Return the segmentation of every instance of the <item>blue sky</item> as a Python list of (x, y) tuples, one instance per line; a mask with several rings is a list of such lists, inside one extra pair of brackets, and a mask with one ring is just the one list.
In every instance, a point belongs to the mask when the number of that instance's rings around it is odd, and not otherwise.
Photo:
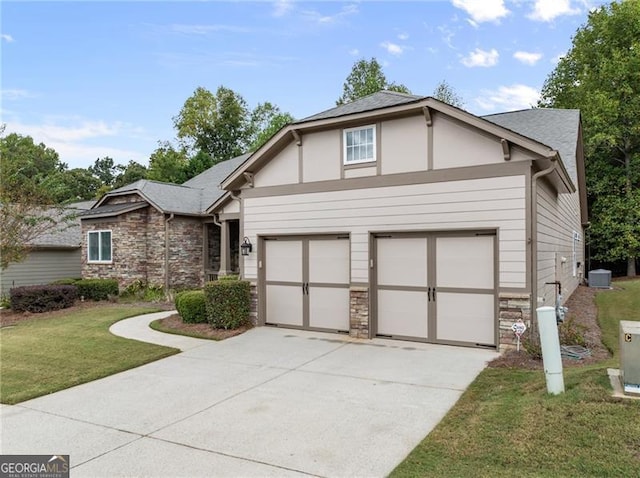
[(213, 91), (221, 84), (241, 94), (251, 107), (268, 100), (299, 119), (334, 106), (353, 63), (362, 58), (378, 58), (389, 80), (406, 85), (414, 94), (430, 95), (441, 80), (446, 80), (465, 100), (465, 108), (476, 115), (525, 108), (534, 105), (544, 81), (561, 55), (569, 49), (574, 32), (587, 21), (588, 10), (604, 3), (596, 0), (499, 0), (307, 2), (284, 1), (238, 2), (1, 2), (1, 112), (6, 131), (29, 135), (55, 149), (70, 167), (88, 167), (99, 157), (110, 156), (118, 163), (126, 164), (131, 158), (146, 165), (159, 140), (174, 140), (172, 120), (198, 85)]

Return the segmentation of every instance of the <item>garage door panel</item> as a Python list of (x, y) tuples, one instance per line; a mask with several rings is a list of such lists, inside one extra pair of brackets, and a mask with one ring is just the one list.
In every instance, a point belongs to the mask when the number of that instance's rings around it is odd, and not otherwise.
[(436, 287), (494, 289), (494, 236), (469, 236), (467, 237), (437, 237), (436, 242)]
[(299, 326), (303, 326), (303, 296), (301, 292), (301, 286), (297, 287), (284, 285), (266, 285), (266, 309), (267, 323)]
[(349, 288), (315, 287), (309, 286), (309, 326), (313, 328), (322, 328), (341, 331), (349, 331)]
[(380, 238), (376, 239), (377, 251), (378, 285), (410, 286), (427, 287), (427, 241), (425, 237), (408, 238)]
[(266, 281), (294, 282), (302, 284), (302, 278), (303, 272), (302, 268), (303, 254), (302, 241), (298, 240), (270, 240), (265, 241), (266, 271)]
[(314, 283), (323, 283), (346, 284), (350, 283), (350, 269), (349, 265), (350, 251), (350, 244), (348, 240), (309, 240), (309, 282)]
[(495, 303), (494, 294), (458, 293), (438, 292), (436, 300), (437, 341), (456, 341), (490, 345), (495, 345)]
[(423, 338), (427, 338), (428, 334), (428, 327), (427, 323), (428, 313), (428, 299), (427, 292), (417, 291), (378, 290), (377, 301), (377, 334)]

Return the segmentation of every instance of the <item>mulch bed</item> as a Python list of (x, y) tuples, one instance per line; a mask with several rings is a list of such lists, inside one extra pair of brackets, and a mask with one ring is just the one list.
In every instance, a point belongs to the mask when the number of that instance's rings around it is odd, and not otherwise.
[[(601, 331), (597, 321), (597, 307), (595, 303), (595, 295), (606, 291), (580, 285), (564, 305), (569, 308), (566, 321), (573, 320), (576, 325), (584, 327), (584, 335), (588, 348), (591, 352), (591, 356), (579, 360), (563, 358), (563, 366), (567, 367), (582, 366), (598, 362), (610, 357), (609, 353), (602, 343), (601, 338)], [(542, 360), (533, 358), (521, 347), (520, 352), (509, 350), (496, 359), (489, 363), (489, 367), (499, 368), (501, 367), (510, 368), (543, 369)]]
[(195, 333), (205, 338), (216, 340), (221, 340), (242, 334), (253, 327), (250, 326), (246, 326), (231, 330), (220, 329), (216, 329), (207, 323), (197, 323), (199, 324), (184, 323), (179, 314), (175, 314), (160, 320), (159, 323), (164, 327), (179, 332), (184, 332)]

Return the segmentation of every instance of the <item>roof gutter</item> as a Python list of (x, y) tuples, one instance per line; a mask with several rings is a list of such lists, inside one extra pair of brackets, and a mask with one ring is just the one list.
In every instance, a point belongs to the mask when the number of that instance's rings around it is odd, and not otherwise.
[(531, 256), (531, 268), (530, 272), (531, 286), (531, 314), (532, 322), (531, 326), (535, 329), (535, 312), (538, 304), (537, 265), (537, 188), (538, 180), (543, 177), (551, 174), (556, 169), (558, 162), (558, 152), (553, 150), (553, 154), (548, 157), (551, 162), (550, 166), (532, 175), (531, 182), (531, 218), (530, 216), (531, 246), (530, 250)]

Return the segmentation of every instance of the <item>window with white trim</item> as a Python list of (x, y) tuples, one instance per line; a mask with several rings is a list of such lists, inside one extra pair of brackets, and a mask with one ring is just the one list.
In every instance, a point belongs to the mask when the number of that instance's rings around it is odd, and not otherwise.
[(98, 230), (96, 231), (89, 231), (87, 244), (88, 262), (97, 263), (106, 263), (112, 261), (112, 235), (111, 230)]
[(581, 240), (581, 235), (578, 231), (573, 231), (572, 254), (572, 258), (573, 270), (572, 268), (573, 277), (577, 277), (579, 265), (578, 264), (578, 252), (579, 244)]
[(368, 162), (376, 162), (376, 125), (371, 125), (362, 127), (345, 129), (343, 141), (344, 145), (344, 164), (347, 165)]

